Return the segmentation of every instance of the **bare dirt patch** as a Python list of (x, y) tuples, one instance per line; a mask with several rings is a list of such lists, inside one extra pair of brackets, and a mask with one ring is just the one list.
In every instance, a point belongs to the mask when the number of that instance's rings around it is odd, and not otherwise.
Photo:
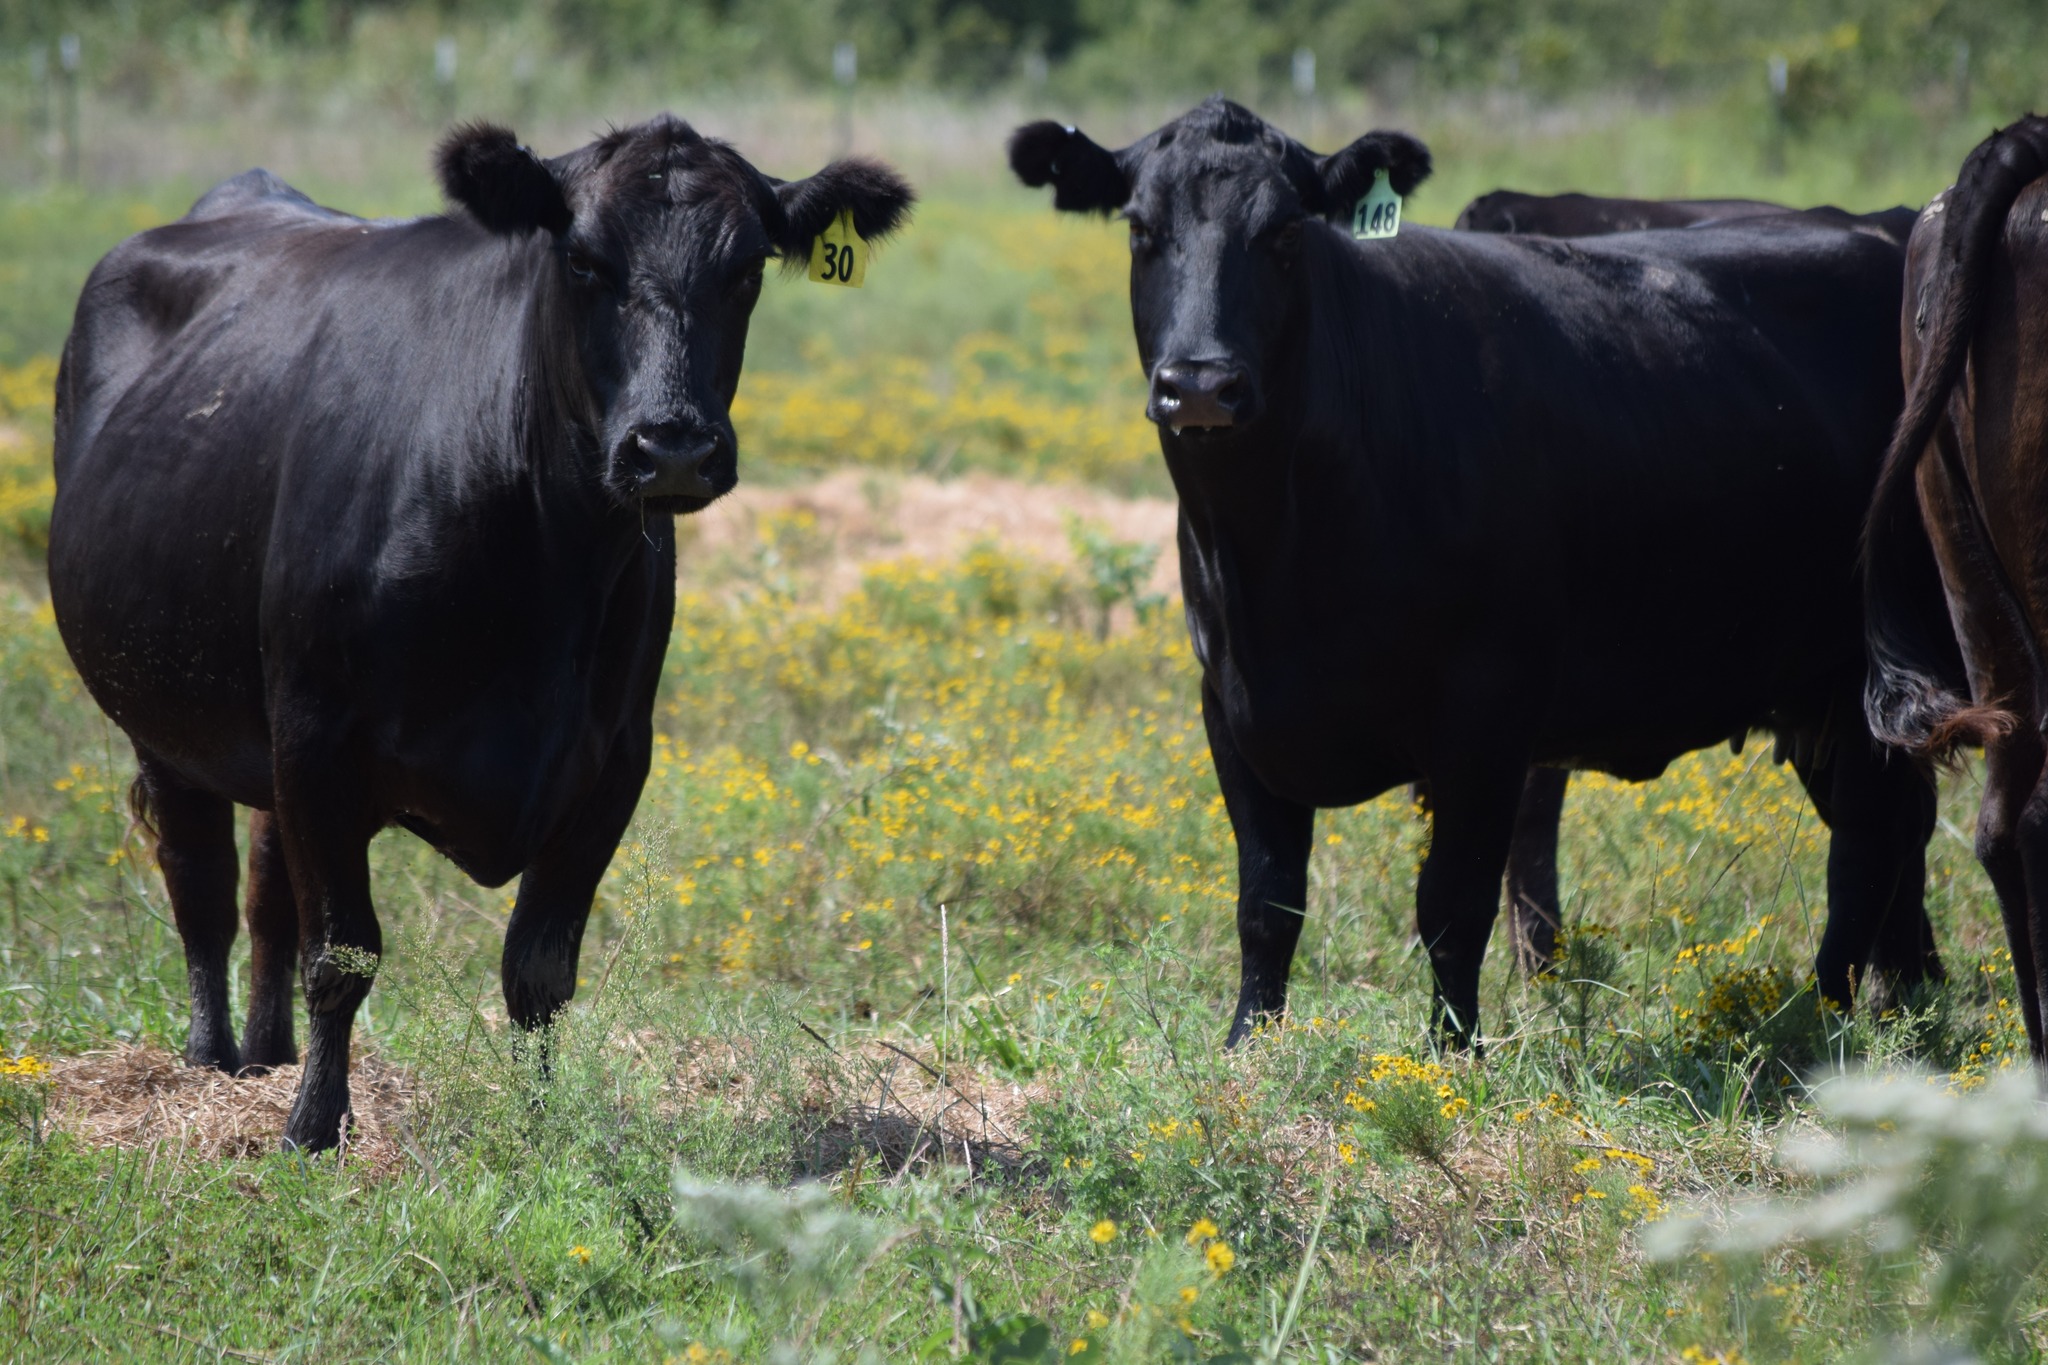
[(1177, 597), (1179, 584), (1174, 544), (1176, 509), (1171, 499), (1122, 497), (1088, 486), (1027, 483), (979, 473), (952, 480), (847, 469), (800, 485), (760, 488), (744, 486), (701, 513), (678, 522), (682, 538), (679, 576), (683, 590), (703, 590), (734, 578), (758, 577), (766, 561), (804, 595), (834, 604), (859, 587), (863, 572), (874, 563), (897, 558), (949, 561), (983, 542), (1008, 552), (1064, 565), (1075, 561), (1068, 527), (1078, 518), (1117, 541), (1146, 543), (1160, 549), (1149, 590)]

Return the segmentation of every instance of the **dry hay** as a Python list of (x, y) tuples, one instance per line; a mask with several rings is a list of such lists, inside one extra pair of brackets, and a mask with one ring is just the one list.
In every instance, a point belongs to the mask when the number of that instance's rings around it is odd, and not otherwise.
[(981, 473), (947, 481), (850, 469), (794, 486), (757, 488), (745, 485), (704, 511), (681, 521), (680, 584), (686, 591), (741, 569), (761, 553), (763, 527), (775, 520), (804, 515), (814, 521), (806, 531), (809, 585), (829, 606), (856, 590), (868, 565), (897, 558), (950, 562), (978, 543), (990, 542), (1009, 552), (1063, 565), (1073, 561), (1067, 526), (1074, 517), (1102, 528), (1116, 541), (1148, 543), (1161, 549), (1149, 589), (1173, 597), (1179, 592), (1175, 549), (1176, 503), (1162, 498), (1127, 498), (1080, 485), (1026, 483)]
[[(804, 1149), (794, 1154), (800, 1169), (815, 1176), (863, 1166), (894, 1173), (948, 1165), (977, 1174), (988, 1168), (1018, 1171), (1031, 1159), (1023, 1135), (1027, 1108), (1049, 1094), (1044, 1078), (1025, 1084), (981, 1076), (955, 1063), (943, 1069), (909, 1049), (873, 1039), (833, 1052), (830, 1061), (812, 1069), (802, 1104), (813, 1117)], [(206, 1161), (257, 1157), (278, 1149), (302, 1069), (287, 1066), (261, 1076), (230, 1077), (212, 1069), (186, 1066), (178, 1055), (159, 1047), (126, 1045), (50, 1061), (50, 1126), (94, 1147), (164, 1150)], [(715, 1094), (759, 1119), (780, 1099), (763, 1086), (742, 1045), (710, 1039), (669, 1040), (644, 1032), (620, 1037), (639, 1065), (663, 1068), (664, 1110), (672, 1114)], [(355, 1123), (346, 1150), (378, 1174), (394, 1171), (404, 1159), (404, 1132), (416, 1089), (407, 1070), (358, 1051), (349, 1076)]]
[[(49, 1116), (53, 1126), (92, 1147), (170, 1148), (201, 1159), (221, 1160), (256, 1156), (277, 1150), (302, 1072), (299, 1066), (280, 1067), (266, 1075), (233, 1077), (209, 1068), (187, 1067), (178, 1055), (157, 1047), (125, 1045), (74, 1057), (51, 1059)], [(379, 1171), (392, 1169), (401, 1158), (398, 1134), (412, 1094), (409, 1079), (403, 1070), (359, 1051), (351, 1063), (350, 1090), (355, 1122), (348, 1140), (348, 1151)]]

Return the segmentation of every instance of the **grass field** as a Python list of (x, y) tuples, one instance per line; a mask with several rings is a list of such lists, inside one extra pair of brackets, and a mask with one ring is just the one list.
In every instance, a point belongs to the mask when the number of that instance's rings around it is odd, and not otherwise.
[[(132, 760), (70, 674), (33, 557), (47, 516), (48, 394), (70, 297), (97, 252), (190, 197), (183, 184), (0, 199), (1, 520), (10, 559), (0, 605), (0, 1178), (0, 1339), (17, 1358), (727, 1360), (1844, 1360), (1945, 1337), (1990, 1359), (2039, 1359), (2044, 1183), (2030, 1112), (1997, 1079), (2025, 1058), (1996, 911), (1969, 848), (1974, 776), (1947, 779), (1928, 897), (1952, 980), (1888, 1021), (1829, 1017), (1804, 987), (1823, 912), (1824, 832), (1767, 741), (1692, 756), (1650, 785), (1576, 778), (1562, 836), (1568, 930), (1558, 982), (1524, 983), (1496, 951), (1485, 976), (1486, 1056), (1433, 1056), (1424, 1036), (1428, 968), (1412, 942), (1412, 882), (1428, 826), (1400, 793), (1321, 817), (1291, 1022), (1231, 1057), (1217, 1051), (1235, 989), (1234, 850), (1208, 761), (1178, 603), (1150, 601), (1125, 569), (1143, 552), (1086, 537), (1055, 566), (989, 543), (952, 562), (884, 561), (843, 601), (822, 591), (836, 545), (801, 514), (763, 518), (748, 553), (685, 559), (653, 775), (594, 912), (579, 992), (543, 1082), (507, 1035), (495, 975), (509, 894), (480, 891), (408, 836), (387, 833), (373, 855), (389, 950), (356, 1035), (395, 1087), (357, 1152), (313, 1161), (244, 1149), (140, 1050), (183, 1046), (183, 961), (161, 886), (123, 800)], [(743, 477), (792, 481), (851, 461), (873, 471), (878, 506), (896, 474), (980, 471), (1152, 493), (1164, 488), (1131, 359), (1120, 234), (965, 173), (938, 188), (859, 293), (771, 281), (741, 393)], [(1851, 142), (1769, 177), (1733, 133), (1741, 112), (1706, 110), (1493, 133), (1447, 115), (1427, 221), (1490, 186), (1767, 194), (1865, 207), (1931, 195), (1976, 133), (1905, 138), (1891, 160)], [(1672, 1254), (1685, 1208), (1830, 1191), (1836, 1212)], [(153, 1142), (109, 1145), (92, 1085), (117, 1074), (163, 1088)], [(1811, 1086), (1834, 1066), (1916, 1065), (1932, 1079), (1823, 1110)], [(342, 205), (402, 213), (432, 206), (426, 183), (315, 187)], [(1830, 1171), (1780, 1160), (1781, 1138), (1861, 1133)], [(1966, 1172), (1998, 1197), (1932, 1199)]]

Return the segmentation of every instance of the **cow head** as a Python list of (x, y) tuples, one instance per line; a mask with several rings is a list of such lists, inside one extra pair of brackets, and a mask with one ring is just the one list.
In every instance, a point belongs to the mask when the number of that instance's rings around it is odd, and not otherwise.
[(1147, 414), (1172, 439), (1198, 449), (1253, 426), (1263, 414), (1288, 337), (1298, 336), (1313, 272), (1302, 268), (1305, 251), (1329, 251), (1339, 240), (1331, 224), (1345, 224), (1381, 169), (1397, 193), (1406, 195), (1430, 173), (1430, 155), (1421, 142), (1399, 132), (1370, 132), (1335, 154), (1318, 156), (1239, 105), (1214, 98), (1120, 151), (1105, 150), (1074, 127), (1044, 121), (1019, 128), (1010, 141), (1011, 168), (1027, 186), (1053, 185), (1055, 208), (1078, 212), (1122, 212), (1130, 227), (1132, 308), (1139, 353), (1150, 383)]
[(493, 234), (550, 237), (540, 320), (550, 343), (574, 347), (572, 404), (599, 445), (603, 485), (621, 502), (669, 512), (695, 512), (736, 483), (736, 441), (730, 418), (749, 322), (769, 259), (799, 266), (809, 258), (814, 238), (843, 211), (850, 211), (856, 231), (872, 241), (902, 223), (915, 195), (892, 169), (870, 160), (838, 160), (807, 179), (785, 182), (759, 172), (731, 147), (663, 115), (557, 158), (541, 160), (519, 144), (509, 130), (481, 123), (456, 130), (438, 150), (439, 171), (447, 197)]

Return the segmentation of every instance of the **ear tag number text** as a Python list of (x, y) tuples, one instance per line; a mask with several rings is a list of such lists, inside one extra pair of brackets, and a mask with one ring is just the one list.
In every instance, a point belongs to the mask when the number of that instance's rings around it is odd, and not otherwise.
[(863, 284), (869, 246), (854, 228), (850, 210), (843, 209), (815, 240), (807, 275), (811, 281), (857, 288)]
[(1373, 185), (1356, 206), (1352, 226), (1353, 237), (1362, 240), (1392, 238), (1398, 233), (1402, 204), (1401, 196), (1392, 189), (1385, 169), (1375, 170)]

